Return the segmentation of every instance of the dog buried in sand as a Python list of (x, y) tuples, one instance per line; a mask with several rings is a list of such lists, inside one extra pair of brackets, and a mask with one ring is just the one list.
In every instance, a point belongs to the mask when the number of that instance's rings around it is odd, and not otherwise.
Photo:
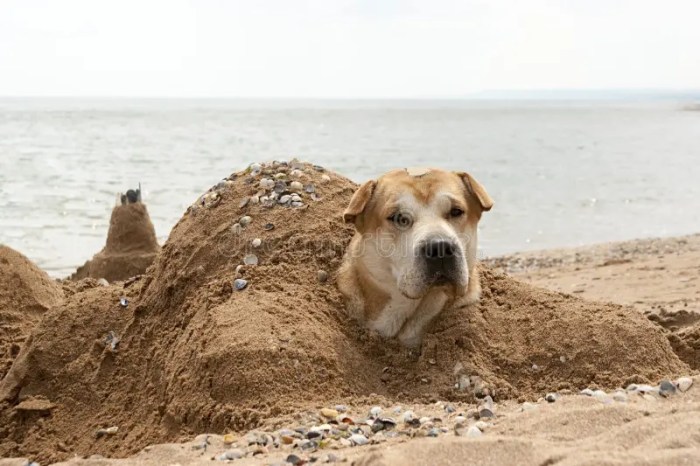
[(338, 286), (345, 299), (348, 313), (385, 337), (396, 337), (408, 349), (419, 349), (428, 324), (448, 306), (462, 307), (478, 301), (481, 289), (476, 264), (477, 240), (477, 225), (483, 212), (491, 209), (494, 203), (483, 186), (467, 173), (452, 172), (436, 169), (402, 169), (392, 171), (375, 180), (366, 182), (356, 191), (344, 213), (345, 222), (355, 224), (356, 231), (338, 274)]

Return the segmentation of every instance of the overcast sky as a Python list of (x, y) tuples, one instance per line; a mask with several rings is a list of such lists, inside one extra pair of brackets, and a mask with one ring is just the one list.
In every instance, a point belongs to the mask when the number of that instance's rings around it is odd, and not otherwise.
[(680, 89), (700, 88), (700, 0), (423, 0), (0, 0), (0, 96), (129, 96), (332, 97), (457, 97), (488, 89), (548, 89), (643, 88)]

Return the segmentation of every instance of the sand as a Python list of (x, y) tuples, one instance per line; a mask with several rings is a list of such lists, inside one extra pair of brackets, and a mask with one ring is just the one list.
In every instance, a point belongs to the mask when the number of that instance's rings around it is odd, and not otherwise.
[(160, 249), (156, 239), (155, 231), (146, 206), (139, 202), (135, 203), (115, 206), (111, 214), (110, 225), (105, 247), (82, 266), (81, 265), (71, 277), (72, 281), (88, 277), (98, 279), (103, 278), (110, 282), (128, 279), (137, 275), (143, 274), (152, 263)]
[(675, 238), (649, 239), (599, 245), (570, 249), (529, 252), (488, 260), (490, 264), (501, 270), (507, 271), (517, 278), (532, 284), (559, 291), (575, 294), (584, 298), (597, 301), (609, 301), (634, 307), (663, 328), (676, 353), (694, 369), (700, 370), (700, 267), (700, 234)]
[[(601, 414), (600, 402), (585, 409), (574, 408), (583, 398), (575, 394), (556, 402), (553, 425), (547, 416), (537, 425), (545, 434), (497, 431), (500, 420), (523, 418), (519, 403), (537, 400), (548, 392), (576, 393), (583, 388), (615, 389), (633, 383), (653, 383), (692, 372), (675, 354), (664, 330), (632, 307), (586, 301), (574, 295), (533, 287), (487, 266), (482, 267), (483, 299), (479, 305), (445, 312), (432, 328), (419, 361), (408, 358), (396, 342), (379, 338), (346, 317), (333, 279), (353, 230), (339, 216), (357, 185), (337, 174), (299, 163), (294, 174), (287, 166), (263, 167), (261, 173), (234, 173), (193, 204), (178, 223), (146, 274), (104, 288), (91, 279), (79, 281), (62, 303), (47, 311), (0, 386), (0, 456), (25, 456), (45, 463), (98, 454), (111, 457), (132, 456), (149, 444), (182, 441), (203, 433), (243, 435), (249, 429), (273, 430), (313, 420), (318, 408), (343, 403), (365, 413), (372, 404), (414, 406), (417, 412), (435, 410), (435, 402), (453, 403), (463, 411), (472, 410), (487, 392), (495, 398), (499, 417), (490, 422), (494, 439), (516, 437), (531, 451), (534, 465), (542, 456), (537, 447), (576, 451), (578, 447), (556, 433), (561, 419), (582, 417), (588, 428), (568, 429), (571, 436), (600, 435), (600, 420), (614, 426), (615, 412)], [(278, 172), (314, 187), (314, 197), (302, 191), (303, 208), (245, 200), (257, 194), (261, 178)], [(186, 444), (149, 448), (166, 456), (131, 458), (127, 465), (140, 461), (188, 463), (203, 456)], [(425, 448), (423, 439), (395, 446), (401, 439), (393, 439), (380, 454), (386, 464), (405, 464), (405, 458)], [(685, 393), (672, 400), (658, 399), (660, 418), (673, 402), (689, 408), (678, 416), (689, 416), (698, 404)], [(445, 434), (440, 444), (448, 456), (462, 448)], [(458, 388), (460, 376), (479, 377), (484, 383)], [(255, 254), (260, 264), (236, 270), (248, 254)], [(649, 411), (651, 400), (634, 400), (634, 410)], [(267, 464), (276, 452), (267, 452), (254, 460)], [(98, 429), (119, 427), (115, 434), (97, 436)], [(235, 277), (248, 282), (242, 291), (233, 288)], [(358, 447), (342, 454), (349, 457), (367, 454)], [(321, 269), (330, 275), (329, 281), (318, 281)], [(697, 446), (697, 440), (683, 438), (683, 445)], [(500, 457), (483, 454), (494, 465)], [(249, 215), (250, 223), (241, 228), (239, 222)], [(256, 249), (251, 244), (256, 237), (263, 243)], [(87, 464), (103, 464), (103, 460), (94, 458)], [(543, 412), (552, 408), (544, 401)]]
[(23, 255), (3, 245), (0, 245), (0, 380), (5, 375), (24, 343), (28, 335), (47, 310), (58, 303), (63, 299), (63, 292), (60, 285), (54, 281)]

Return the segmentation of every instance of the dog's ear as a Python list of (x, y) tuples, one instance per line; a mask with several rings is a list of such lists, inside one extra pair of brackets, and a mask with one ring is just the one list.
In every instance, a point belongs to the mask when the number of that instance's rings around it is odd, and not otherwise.
[(377, 183), (373, 180), (371, 180), (366, 182), (356, 191), (351, 199), (349, 204), (343, 214), (344, 223), (353, 223), (357, 226), (358, 217), (363, 213), (367, 204), (372, 197)]
[(459, 172), (458, 174), (462, 180), (468, 192), (476, 198), (480, 205), (483, 211), (489, 211), (493, 206), (495, 204), (485, 189), (476, 179), (466, 172)]

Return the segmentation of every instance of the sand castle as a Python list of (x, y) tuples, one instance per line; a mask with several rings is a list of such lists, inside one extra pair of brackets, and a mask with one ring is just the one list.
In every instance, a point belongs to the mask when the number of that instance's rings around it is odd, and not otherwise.
[[(341, 214), (357, 184), (317, 166), (294, 161), (289, 163), (254, 164), (247, 171), (232, 174), (196, 201), (179, 220), (149, 271), (140, 278), (102, 288), (93, 281), (48, 311), (0, 384), (0, 456), (26, 455), (49, 462), (75, 455), (129, 456), (150, 443), (172, 441), (194, 433), (240, 431), (260, 426), (269, 417), (295, 413), (304, 407), (351, 403), (372, 394), (398, 403), (446, 401), (471, 403), (487, 394), (497, 400), (533, 400), (553, 390), (612, 389), (634, 383), (654, 383), (691, 372), (677, 356), (660, 329), (632, 308), (588, 301), (530, 286), (487, 268), (482, 268), (483, 298), (479, 305), (447, 312), (435, 323), (424, 344), (424, 352), (418, 362), (407, 359), (398, 344), (375, 336), (346, 317), (333, 279), (353, 230), (342, 222)], [(15, 407), (26, 400), (43, 403), (44, 411), (18, 414)], [(118, 206), (113, 215), (145, 216), (143, 205)], [(119, 245), (133, 242), (114, 228), (103, 253), (112, 251), (112, 237)], [(113, 427), (119, 427), (108, 435), (95, 435)], [(235, 279), (246, 281), (243, 287), (234, 286)]]
[(110, 282), (127, 279), (134, 276), (142, 274), (152, 263), (160, 249), (156, 239), (155, 231), (147, 210), (146, 205), (141, 202), (140, 188), (136, 190), (130, 190), (119, 196), (120, 204), (114, 207), (111, 216), (109, 229), (105, 247), (90, 260), (76, 270), (70, 279), (77, 280), (89, 277), (98, 279), (103, 278)]

